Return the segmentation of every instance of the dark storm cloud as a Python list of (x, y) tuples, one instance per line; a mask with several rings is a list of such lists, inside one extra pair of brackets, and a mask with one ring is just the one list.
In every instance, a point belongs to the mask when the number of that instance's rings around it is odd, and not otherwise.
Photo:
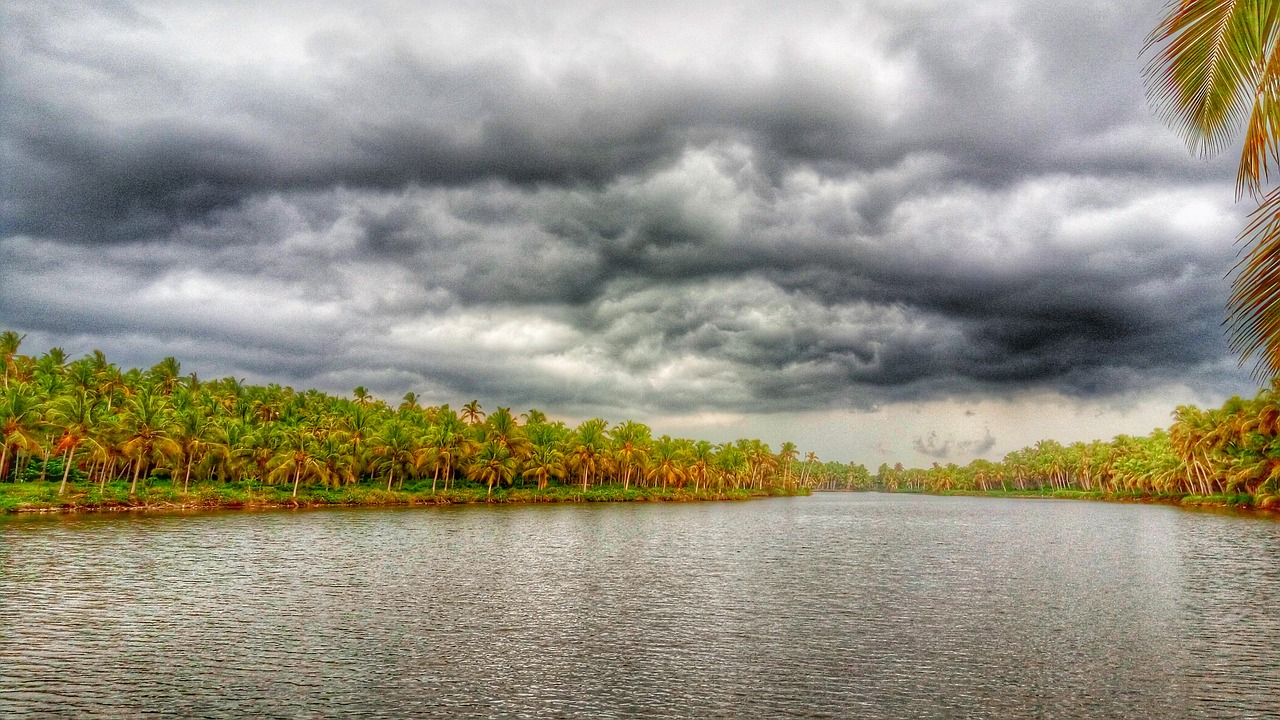
[(675, 412), (711, 408), (753, 412), (1049, 389), (1083, 397), (1112, 396), (1173, 381), (1216, 390), (1234, 384), (1219, 326), (1239, 214), (1230, 208), (1229, 176), (1220, 165), (1197, 166), (1145, 108), (1136, 61), (1143, 31), (1160, 10), (1096, 3), (1029, 2), (663, 5), (558, 4), (555, 12), (516, 4), (372, 5), (357, 16), (314, 12), (311, 6), (11, 3), (4, 8), (0, 325), (17, 327), (42, 342), (87, 342), (149, 365), (145, 351), (178, 347), (221, 371), (337, 390), (361, 384), (397, 396), (409, 388), (443, 400), (462, 395), (594, 413), (601, 405)]
[[(597, 184), (668, 161), (688, 145), (733, 139), (752, 145), (763, 168), (779, 173), (800, 163), (842, 169), (889, 167), (913, 152), (932, 151), (955, 159), (956, 174), (1001, 184), (1027, 173), (1095, 165), (1068, 141), (1149, 120), (1132, 71), (1135, 33), (1106, 5), (1083, 11), (1066, 28), (1086, 24), (1058, 48), (1060, 27), (1040, 20), (1051, 4), (1036, 4), (979, 26), (889, 6), (845, 14), (819, 10), (814, 18), (852, 26), (861, 13), (895, 29), (874, 46), (904, 77), (876, 80), (877, 69), (833, 68), (805, 57), (801, 39), (783, 41), (766, 73), (743, 72), (728, 61), (711, 76), (665, 65), (639, 50), (600, 49), (548, 77), (539, 77), (513, 52), (478, 53), (447, 64), (418, 48), (385, 40), (354, 53), (317, 32), (305, 43), (314, 72), (272, 78), (245, 66), (218, 71), (188, 59), (106, 42), (71, 42), (87, 19), (97, 20), (93, 32), (168, 33), (183, 29), (148, 20), (146, 10), (104, 18), (59, 16), (40, 4), (18, 5), (6, 17), (5, 144), (16, 177), (4, 215), (10, 231), (92, 242), (141, 239), (163, 233), (259, 193), (336, 186), (395, 188), (411, 183), (458, 185), (495, 177), (512, 183)], [(1137, 170), (1185, 172), (1184, 157), (1167, 152), (1147, 153)], [(1103, 80), (1103, 93), (1078, 102), (1088, 80)], [(618, 37), (623, 49), (639, 41)], [(1101, 159), (1114, 171), (1115, 156)]]

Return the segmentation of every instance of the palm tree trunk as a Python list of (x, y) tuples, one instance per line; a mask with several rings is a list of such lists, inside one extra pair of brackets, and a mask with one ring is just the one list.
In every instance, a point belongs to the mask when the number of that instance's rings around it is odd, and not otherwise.
[(295, 474), (293, 488), (292, 497), (296, 498), (300, 481), (301, 471), (301, 465), (298, 465), (295, 469)]
[(139, 475), (142, 465), (142, 459), (138, 458), (135, 462), (134, 472), (130, 492), (131, 496), (136, 494), (136, 489)]
[(194, 457), (189, 455), (184, 477), (184, 482), (183, 495), (188, 494), (189, 480)]
[(60, 496), (64, 494), (70, 469), (70, 463), (71, 449), (69, 446), (63, 458), (64, 470), (58, 494)]

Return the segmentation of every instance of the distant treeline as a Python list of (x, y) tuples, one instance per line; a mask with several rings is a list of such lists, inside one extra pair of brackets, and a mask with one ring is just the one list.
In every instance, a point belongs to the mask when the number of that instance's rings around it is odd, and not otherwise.
[(350, 399), (276, 385), (250, 386), (231, 378), (203, 382), (169, 357), (147, 370), (117, 368), (98, 351), (72, 361), (57, 347), (37, 357), (18, 354), (22, 338), (11, 331), (0, 333), (3, 385), (0, 389), (0, 482), (53, 481), (59, 497), (76, 491), (127, 497), (158, 482), (184, 495), (192, 488), (235, 485), (281, 486), (296, 497), (299, 487), (405, 489), (430, 493), (477, 487), (487, 494), (501, 487), (524, 486), (532, 489), (657, 488), (698, 492), (832, 490), (947, 492), (1075, 491), (1136, 496), (1227, 496), (1235, 502), (1280, 509), (1280, 378), (1252, 399), (1232, 398), (1217, 410), (1177, 407), (1172, 426), (1144, 436), (1064, 445), (1050, 439), (1008, 454), (999, 462), (978, 459), (964, 466), (934, 463), (929, 469), (882, 464), (874, 474), (859, 463), (823, 462), (786, 441), (776, 453), (759, 439), (720, 444), (654, 435), (645, 424), (591, 419), (571, 428), (535, 409), (517, 416), (502, 406), (488, 414), (473, 400), (456, 411), (447, 406), (422, 406), (411, 392), (394, 408), (358, 386)]
[(964, 466), (934, 463), (929, 469), (882, 464), (874, 475), (851, 473), (842, 488), (932, 492), (971, 491), (981, 492), (1058, 491), (1153, 497), (1180, 496), (1221, 497), (1230, 502), (1280, 510), (1280, 377), (1251, 399), (1232, 397), (1219, 409), (1203, 410), (1193, 406), (1179, 406), (1173, 413), (1172, 426), (1141, 437), (1121, 435), (1109, 441), (1078, 442), (1067, 445), (1048, 439), (1008, 454), (999, 462), (977, 459)]
[(423, 407), (411, 392), (394, 408), (358, 386), (350, 399), (276, 385), (248, 386), (232, 378), (201, 382), (194, 374), (183, 375), (175, 358), (166, 358), (148, 370), (120, 370), (98, 351), (72, 361), (57, 347), (37, 357), (18, 354), (22, 338), (11, 330), (0, 334), (3, 385), (0, 389), (0, 482), (56, 481), (58, 494), (127, 487), (130, 497), (154, 483), (166, 484), (184, 495), (193, 487), (246, 482), (290, 488), (359, 486), (434, 492), (478, 485), (488, 493), (503, 486), (524, 485), (544, 490), (557, 485), (587, 490), (599, 486), (682, 488), (694, 491), (799, 490), (826, 479), (813, 452), (802, 459), (793, 443), (785, 442), (776, 453), (765, 443), (748, 439), (722, 444), (652, 435), (650, 428), (638, 422), (609, 423), (597, 417), (571, 428), (535, 409), (517, 416), (501, 406), (488, 414), (474, 400), (456, 411), (447, 405)]

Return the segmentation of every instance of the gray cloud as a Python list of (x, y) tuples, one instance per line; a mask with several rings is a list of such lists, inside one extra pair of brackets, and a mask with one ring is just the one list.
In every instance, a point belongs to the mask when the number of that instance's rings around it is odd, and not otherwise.
[(991, 433), (989, 429), (984, 429), (983, 437), (964, 440), (958, 440), (952, 437), (942, 438), (936, 431), (924, 436), (918, 436), (914, 438), (912, 444), (915, 450), (922, 455), (937, 460), (948, 460), (957, 456), (968, 457), (986, 455), (996, 444), (996, 439)]
[[(1142, 97), (1137, 56), (1150, 7), (958, 1), (935, 7), (876, 1), (780, 9), (769, 3), (632, 8), (629, 4), (558, 4), (555, 12), (514, 4), (372, 5), (357, 16), (290, 5), (227, 5), (222, 15), (182, 5), (9, 3), (4, 8), (0, 324), (70, 348), (102, 347), (125, 362), (151, 364), (158, 353), (200, 358), (211, 371), (342, 391), (359, 383), (396, 397), (409, 388), (443, 402), (473, 396), (594, 416), (604, 410), (771, 412), (1049, 390), (1082, 397), (1115, 397), (1176, 381), (1212, 393), (1240, 387), (1219, 328), (1241, 212), (1231, 206), (1229, 167), (1190, 163), (1175, 137), (1153, 120)], [(945, 452), (986, 452), (990, 444), (946, 441)]]

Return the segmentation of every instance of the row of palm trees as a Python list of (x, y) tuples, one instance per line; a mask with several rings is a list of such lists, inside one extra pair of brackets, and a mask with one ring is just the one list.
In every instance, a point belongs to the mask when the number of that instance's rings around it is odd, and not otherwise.
[(291, 486), (294, 497), (303, 485), (342, 487), (363, 483), (393, 490), (411, 483), (445, 491), (460, 481), (483, 484), (491, 495), (494, 488), (524, 482), (544, 490), (551, 485), (570, 485), (583, 491), (602, 484), (705, 490), (799, 488), (818, 483), (817, 458), (811, 453), (802, 461), (794, 443), (784, 443), (777, 454), (757, 439), (721, 444), (662, 436), (655, 438), (647, 425), (629, 421), (614, 425), (596, 417), (571, 428), (534, 409), (517, 417), (506, 407), (487, 413), (473, 400), (457, 412), (445, 406), (422, 406), (410, 392), (396, 408), (373, 398), (363, 386), (355, 389), (350, 399), (274, 385), (250, 386), (231, 378), (202, 383), (194, 374), (182, 375), (178, 361), (168, 357), (148, 370), (121, 370), (97, 352), (71, 362), (58, 347), (36, 358), (18, 354), (22, 337), (9, 331), (0, 335), (3, 384), (0, 388), (0, 481), (58, 480), (60, 495), (73, 487), (125, 482), (133, 494), (153, 477), (168, 478), (185, 493), (194, 485), (247, 481)]
[(1141, 437), (1122, 435), (1110, 441), (1077, 442), (1065, 445), (1049, 439), (1010, 453), (998, 462), (978, 459), (965, 466), (933, 464), (929, 469), (882, 465), (874, 477), (865, 480), (859, 487), (876, 487), (891, 490), (909, 489), (922, 491), (1043, 489), (1078, 490), (1147, 495), (1250, 495), (1260, 507), (1280, 506), (1280, 377), (1250, 400), (1234, 396), (1217, 409), (1202, 410), (1194, 406), (1179, 406), (1173, 413), (1172, 426)]
[(185, 493), (194, 485), (243, 481), (289, 485), (294, 496), (302, 485), (343, 487), (362, 483), (390, 489), (429, 482), (431, 490), (447, 490), (460, 482), (481, 483), (490, 494), (495, 487), (525, 483), (544, 489), (557, 485), (587, 489), (604, 484), (722, 491), (726, 489), (913, 490), (927, 491), (1069, 489), (1144, 494), (1249, 494), (1261, 505), (1280, 504), (1280, 378), (1251, 399), (1231, 398), (1219, 409), (1176, 408), (1172, 426), (1141, 437), (1122, 435), (1110, 441), (1062, 444), (1048, 439), (994, 461), (979, 459), (964, 466), (934, 463), (929, 469), (882, 465), (874, 475), (860, 464), (825, 462), (787, 442), (776, 453), (757, 439), (720, 444), (654, 435), (646, 425), (629, 421), (613, 425), (597, 417), (571, 428), (534, 409), (517, 417), (506, 407), (487, 413), (474, 400), (455, 412), (447, 406), (422, 406), (411, 392), (394, 408), (358, 386), (350, 399), (273, 385), (251, 387), (231, 378), (202, 383), (194, 374), (182, 375), (178, 361), (168, 357), (148, 370), (121, 370), (97, 352), (71, 362), (58, 347), (36, 358), (17, 354), (22, 339), (14, 332), (0, 332), (0, 481), (57, 480), (61, 495), (73, 487), (125, 482), (131, 494), (153, 477), (167, 477)]

